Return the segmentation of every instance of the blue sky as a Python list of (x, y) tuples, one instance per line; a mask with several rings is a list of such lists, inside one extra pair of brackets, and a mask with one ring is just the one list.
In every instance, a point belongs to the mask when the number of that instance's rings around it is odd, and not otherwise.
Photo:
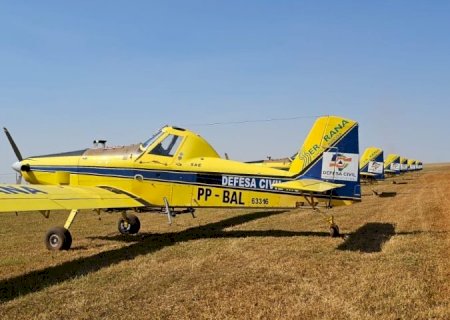
[[(188, 127), (200, 133), (222, 154), (226, 151), (233, 159), (248, 160), (289, 155), (298, 149), (317, 115), (336, 114), (357, 120), (360, 124), (360, 150), (372, 145), (382, 147), (386, 153), (396, 153), (430, 162), (450, 162), (449, 126), (450, 112), (450, 1), (208, 1), (12, 1), (0, 3), (0, 124), (9, 128), (25, 156), (78, 149), (90, 146), (94, 138), (106, 138), (110, 146), (143, 141), (162, 125), (171, 124)], [(0, 143), (0, 174), (11, 174), (10, 164), (16, 159), (4, 137)], [(200, 126), (195, 124), (292, 117), (305, 116), (295, 120), (212, 126)]]

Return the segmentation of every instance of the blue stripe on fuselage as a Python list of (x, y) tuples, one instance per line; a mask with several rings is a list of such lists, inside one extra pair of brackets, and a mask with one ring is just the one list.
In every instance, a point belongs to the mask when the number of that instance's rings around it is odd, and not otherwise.
[[(206, 173), (173, 171), (166, 171), (146, 169), (122, 168), (103, 167), (51, 166), (32, 166), (30, 170), (38, 172), (48, 172), (50, 173), (64, 171), (74, 174), (89, 175), (130, 179), (134, 179), (136, 175), (141, 175), (146, 181), (158, 181), (172, 183), (184, 183), (200, 185), (206, 185), (214, 187), (252, 191), (259, 191), (283, 194), (300, 195), (295, 191), (275, 190), (271, 184), (278, 182), (290, 181), (293, 180), (279, 177), (267, 176), (264, 177), (248, 175), (238, 175), (218, 173)], [(319, 198), (329, 197), (327, 194), (318, 194), (314, 195)], [(223, 177), (234, 177), (233, 182)], [(343, 199), (355, 199), (352, 197), (343, 197)]]
[(142, 176), (144, 180), (156, 180), (172, 182), (189, 183), (197, 183), (209, 185), (228, 187), (234, 187), (255, 190), (273, 190), (272, 184), (291, 180), (281, 177), (260, 176), (213, 173), (184, 172), (180, 171), (166, 171), (146, 169), (124, 168), (69, 166), (32, 166), (31, 171), (52, 172), (63, 171), (75, 174), (102, 176), (125, 178), (133, 179), (138, 175)]

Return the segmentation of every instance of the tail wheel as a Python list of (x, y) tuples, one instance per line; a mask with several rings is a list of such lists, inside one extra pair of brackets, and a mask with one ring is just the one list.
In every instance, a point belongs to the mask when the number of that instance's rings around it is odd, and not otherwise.
[(133, 214), (127, 214), (127, 219), (121, 218), (118, 222), (118, 229), (121, 234), (135, 234), (139, 231), (140, 227), (140, 222), (138, 218), (138, 217)]
[(72, 237), (68, 229), (66, 229), (62, 227), (55, 227), (51, 229), (47, 232), (47, 233), (44, 240), (47, 248), (49, 250), (66, 250), (70, 249), (72, 242)]
[(330, 226), (330, 236), (333, 237), (338, 237), (340, 236), (339, 227), (337, 225), (334, 225)]

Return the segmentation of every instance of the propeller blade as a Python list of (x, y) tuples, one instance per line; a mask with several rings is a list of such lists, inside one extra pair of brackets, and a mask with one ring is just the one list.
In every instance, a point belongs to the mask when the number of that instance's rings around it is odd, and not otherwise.
[(3, 128), (6, 135), (16, 156), (19, 161), (22, 161), (23, 159), (23, 158), (17, 146), (8, 130), (5, 127)]

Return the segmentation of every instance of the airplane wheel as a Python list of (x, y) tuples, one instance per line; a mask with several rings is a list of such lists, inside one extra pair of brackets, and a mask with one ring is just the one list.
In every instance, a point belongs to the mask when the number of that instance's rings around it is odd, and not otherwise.
[(135, 234), (139, 231), (140, 227), (140, 222), (137, 216), (136, 216), (132, 214), (127, 214), (128, 221), (124, 220), (126, 219), (121, 218), (118, 223), (118, 229), (121, 234)]
[(72, 237), (69, 231), (69, 230), (66, 229), (62, 227), (54, 227), (48, 231), (45, 237), (45, 243), (48, 250), (66, 250), (70, 249), (72, 242)]
[(336, 225), (332, 225), (330, 228), (330, 236), (333, 237), (339, 237), (340, 235), (339, 231), (339, 227)]

